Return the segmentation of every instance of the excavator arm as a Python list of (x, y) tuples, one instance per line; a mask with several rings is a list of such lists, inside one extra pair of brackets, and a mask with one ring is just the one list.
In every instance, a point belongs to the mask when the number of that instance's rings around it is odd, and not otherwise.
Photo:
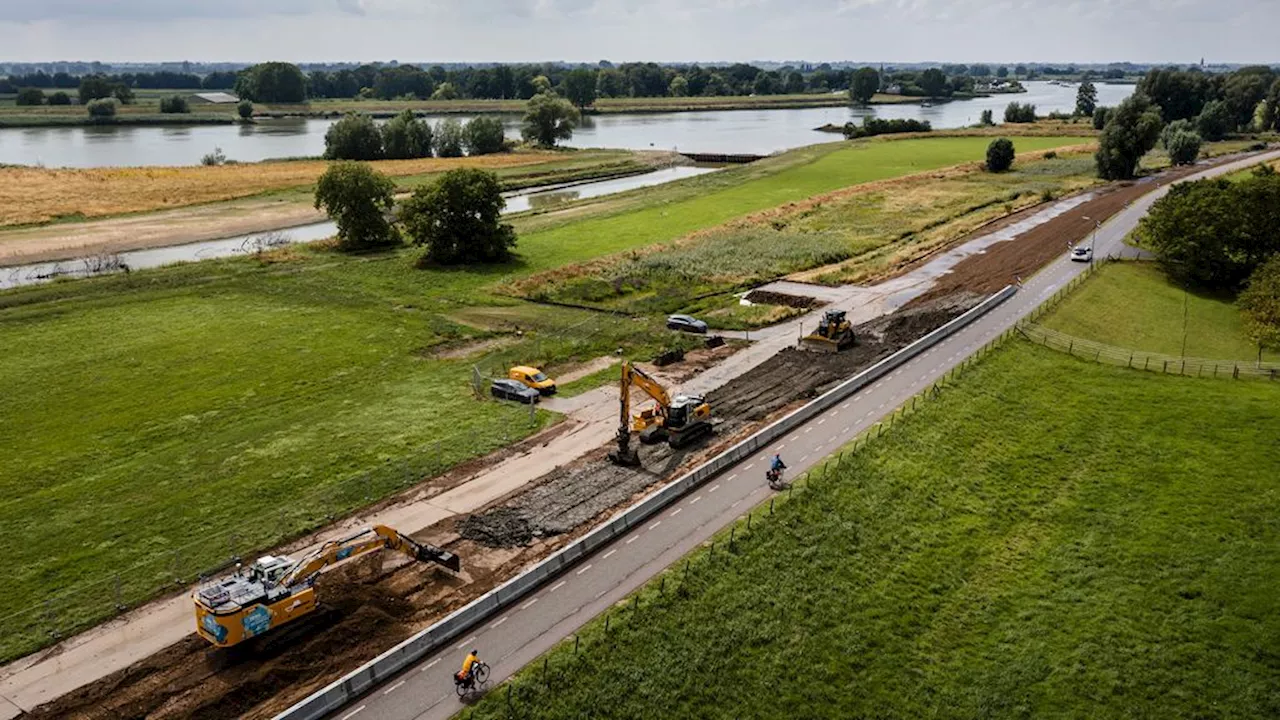
[(376, 525), (344, 538), (327, 542), (307, 556), (303, 558), (281, 579), (280, 584), (287, 587), (304, 583), (312, 579), (327, 567), (361, 555), (385, 549), (393, 550), (420, 561), (434, 562), (456, 572), (460, 570), (460, 559), (454, 554), (439, 548), (418, 543), (386, 526)]

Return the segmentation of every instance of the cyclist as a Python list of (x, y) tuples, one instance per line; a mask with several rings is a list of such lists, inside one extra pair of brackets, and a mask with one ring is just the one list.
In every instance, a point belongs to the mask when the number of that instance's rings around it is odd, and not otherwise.
[(781, 478), (782, 472), (786, 467), (779, 454), (775, 454), (771, 462), (771, 467), (767, 474), (767, 477), (771, 485), (779, 482)]
[(472, 685), (474, 681), (473, 675), (475, 666), (479, 661), (478, 649), (473, 649), (465, 658), (461, 669), (455, 676), (455, 681), (459, 684)]

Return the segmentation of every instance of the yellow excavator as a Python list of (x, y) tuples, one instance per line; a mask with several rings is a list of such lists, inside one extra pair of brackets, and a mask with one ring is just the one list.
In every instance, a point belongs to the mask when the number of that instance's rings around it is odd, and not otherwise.
[(376, 551), (393, 550), (419, 561), (431, 562), (455, 572), (460, 571), (460, 559), (455, 554), (433, 546), (419, 543), (383, 525), (375, 525), (351, 536), (327, 542), (311, 553), (297, 560), (286, 557), (263, 556), (244, 570), (200, 589), (193, 595), (197, 633), (217, 647), (231, 647), (313, 612), (319, 606), (314, 585), (321, 572), (343, 561)]
[[(648, 444), (660, 442), (665, 439), (671, 447), (681, 447), (712, 431), (710, 404), (700, 395), (678, 395), (672, 398), (663, 386), (651, 376), (628, 361), (623, 361), (620, 388), (620, 422), (617, 434), (617, 449), (608, 456), (613, 462), (626, 466), (639, 465), (638, 453), (630, 447), (631, 432), (639, 433), (641, 442)], [(632, 416), (631, 411), (631, 392), (633, 387), (648, 395), (657, 404)]]
[(801, 343), (804, 348), (818, 352), (835, 353), (849, 348), (855, 345), (856, 339), (852, 324), (846, 317), (845, 311), (837, 310), (826, 310), (815, 332), (801, 339)]

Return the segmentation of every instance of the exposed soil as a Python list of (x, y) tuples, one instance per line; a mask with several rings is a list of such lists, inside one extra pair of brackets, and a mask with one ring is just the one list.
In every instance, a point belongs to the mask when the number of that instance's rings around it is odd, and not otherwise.
[(810, 309), (822, 305), (822, 301), (812, 297), (802, 296), (764, 290), (752, 290), (743, 298), (754, 304), (760, 304), (777, 305), (801, 309)]
[[(692, 448), (673, 450), (664, 444), (641, 447), (643, 469), (619, 468), (606, 459), (607, 445), (473, 515), (444, 521), (416, 535), (417, 539), (450, 549), (465, 559), (461, 577), (382, 555), (361, 559), (323, 576), (318, 586), (325, 610), (231, 652), (214, 650), (194, 635), (143, 661), (38, 708), (23, 718), (201, 718), (269, 718), (316, 690), (560, 548), (648, 490), (724, 448), (790, 408), (827, 389), (971, 307), (981, 296), (963, 293), (857, 327), (860, 343), (844, 353), (827, 355), (788, 349), (710, 396), (716, 415), (716, 435)], [(694, 351), (710, 360), (733, 349)]]

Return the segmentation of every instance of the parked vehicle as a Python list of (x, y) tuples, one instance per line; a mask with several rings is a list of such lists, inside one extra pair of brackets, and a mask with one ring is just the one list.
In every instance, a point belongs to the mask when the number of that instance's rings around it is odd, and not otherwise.
[(1084, 245), (1074, 247), (1071, 252), (1070, 259), (1075, 262), (1091, 262), (1093, 258), (1093, 248), (1090, 246), (1082, 246)]
[(554, 395), (557, 390), (556, 382), (536, 367), (526, 366), (516, 366), (509, 369), (508, 378), (519, 382), (528, 387), (538, 391), (542, 395)]
[(509, 400), (529, 404), (536, 403), (541, 396), (540, 392), (518, 381), (509, 379), (498, 379), (491, 382), (491, 394), (498, 399)]
[(668, 316), (666, 325), (668, 329), (685, 332), (704, 334), (708, 333), (708, 327), (706, 323), (691, 316), (682, 314), (676, 314)]

